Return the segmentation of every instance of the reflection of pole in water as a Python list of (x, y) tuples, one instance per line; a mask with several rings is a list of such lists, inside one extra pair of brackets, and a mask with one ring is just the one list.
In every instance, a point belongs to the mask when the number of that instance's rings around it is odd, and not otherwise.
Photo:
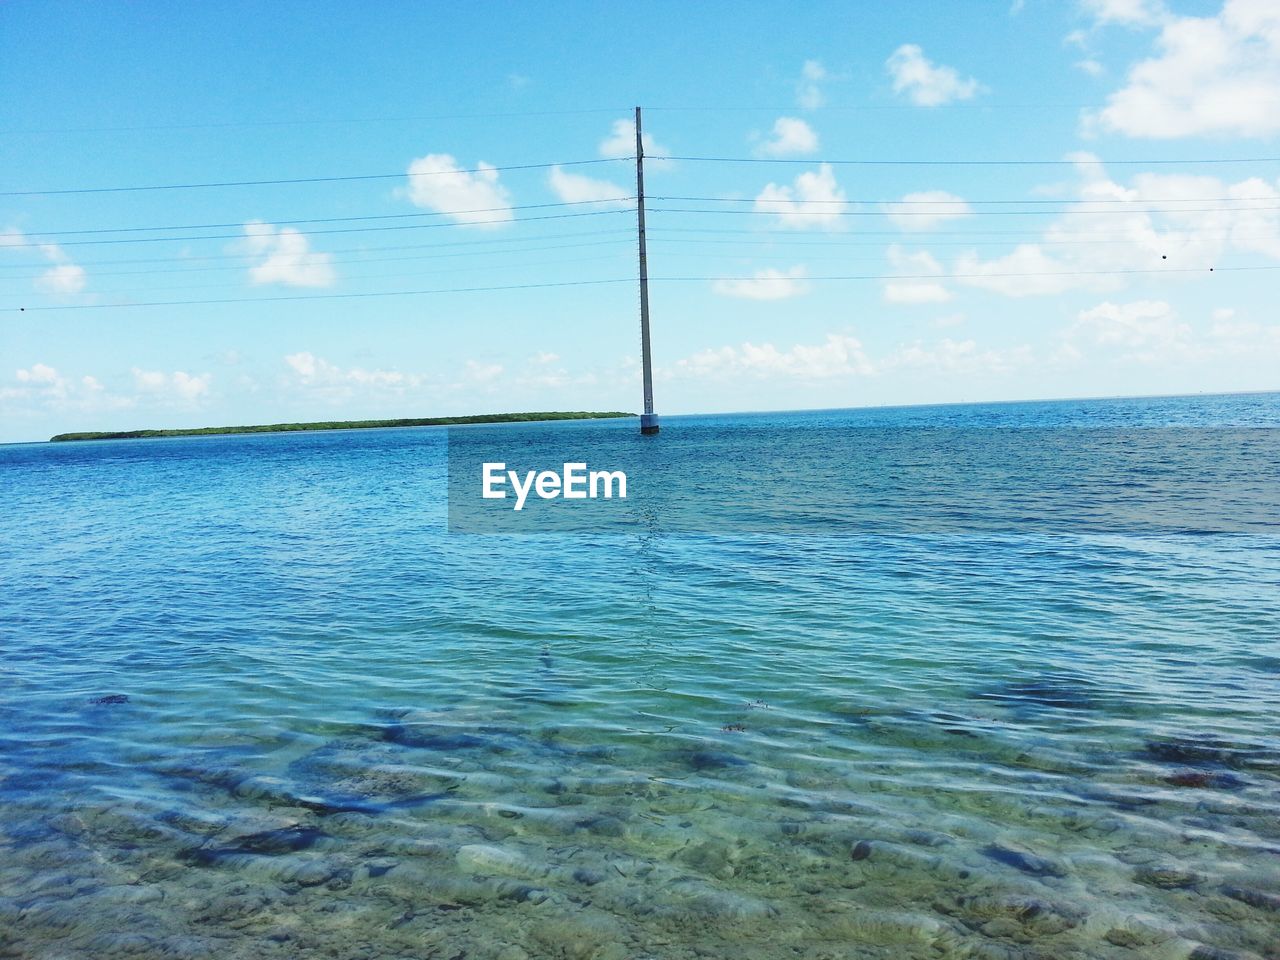
[(655, 601), (654, 580), (663, 557), (656, 542), (660, 536), (657, 512), (651, 504), (640, 504), (638, 508), (638, 534), (636, 542), (635, 566), (631, 582), (642, 586), (637, 596), (638, 607), (637, 614), (638, 633), (637, 644), (644, 666), (640, 680), (643, 686), (653, 691), (666, 691), (670, 682), (659, 668), (664, 652), (657, 640), (658, 635), (665, 635), (667, 631), (660, 631), (658, 621), (661, 614)]
[(635, 107), (635, 142), (637, 189), (638, 243), (643, 387), (643, 411), (641, 417), (641, 433), (646, 435), (659, 433), (658, 417), (654, 412), (650, 339), (648, 286), (645, 223), (642, 132), (641, 125), (641, 107)]

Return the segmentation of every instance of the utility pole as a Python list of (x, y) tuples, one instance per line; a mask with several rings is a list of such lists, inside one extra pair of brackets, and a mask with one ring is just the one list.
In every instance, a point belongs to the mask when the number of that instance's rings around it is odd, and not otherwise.
[(639, 274), (642, 366), (643, 382), (643, 411), (641, 415), (641, 433), (645, 435), (657, 434), (659, 430), (658, 417), (654, 412), (649, 317), (648, 281), (645, 230), (645, 221), (642, 130), (641, 125), (641, 109), (638, 105), (635, 109), (635, 139), (637, 194)]

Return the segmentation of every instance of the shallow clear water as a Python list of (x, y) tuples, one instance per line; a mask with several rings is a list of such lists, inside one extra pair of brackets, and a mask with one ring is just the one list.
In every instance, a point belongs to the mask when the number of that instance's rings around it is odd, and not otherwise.
[[(1234, 534), (775, 535), (765, 533), (490, 536), (447, 532), (444, 431), (426, 429), (0, 447), (0, 957), (881, 958), (1247, 957), (1280, 955), (1280, 545), (1275, 536)], [(1275, 396), (985, 406), (665, 420), (661, 442), (690, 444), (734, 430), (751, 458), (752, 426), (803, 423), (822, 432), (900, 426), (1280, 426), (1280, 397)], [(604, 444), (635, 429), (622, 423), (558, 426)]]

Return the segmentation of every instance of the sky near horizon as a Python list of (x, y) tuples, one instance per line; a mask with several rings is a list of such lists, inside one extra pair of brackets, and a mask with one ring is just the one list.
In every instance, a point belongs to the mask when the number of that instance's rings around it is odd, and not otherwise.
[(40, 439), (62, 431), (443, 415), (538, 409), (640, 409), (632, 108), (643, 105), (656, 405), (660, 414), (1280, 388), (1280, 6), (1272, 0), (1002, 0), (990, 3), (652, 3), (636, 9), (603, 4), (81, 3), (14, 0), (0, 9), (0, 443)]

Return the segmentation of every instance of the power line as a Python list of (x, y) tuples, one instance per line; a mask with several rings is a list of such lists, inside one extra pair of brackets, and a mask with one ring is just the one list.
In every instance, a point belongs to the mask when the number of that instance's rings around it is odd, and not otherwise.
[[(406, 272), (403, 268), (395, 272), (367, 273), (354, 273), (344, 272), (340, 278), (343, 284), (360, 284), (376, 280), (410, 280), (445, 275), (453, 276), (470, 272), (486, 271), (491, 274), (495, 269), (493, 264), (473, 264), (469, 266), (452, 266), (448, 268), (420, 269)], [(220, 282), (202, 283), (184, 283), (161, 285), (149, 285), (145, 290), (121, 289), (114, 288), (104, 291), (104, 295), (119, 298), (134, 296), (153, 296), (166, 291), (243, 290), (243, 283), (225, 281)], [(560, 267), (570, 267), (581, 264), (609, 261), (617, 263), (621, 251), (616, 250), (612, 253), (598, 256), (561, 258), (557, 260), (531, 261), (503, 265), (505, 272), (515, 275), (533, 268)], [(247, 267), (233, 268), (212, 268), (226, 270), (239, 269), (248, 272)]]
[[(604, 239), (565, 244), (542, 244), (542, 240), (623, 237), (633, 236), (629, 228), (550, 234), (540, 237), (498, 238), (440, 243), (345, 247), (316, 252), (330, 254), (368, 254), (414, 250), (437, 251), (412, 257), (387, 257), (368, 256), (336, 262), (350, 264), (535, 252), (621, 242)], [(809, 239), (800, 238), (793, 229), (728, 229), (668, 227), (652, 239), (659, 244), (704, 244), (775, 247), (843, 247), (882, 246), (885, 240), (848, 239), (845, 234)], [(1042, 231), (952, 230), (932, 237), (904, 234), (899, 230), (859, 231), (855, 237), (893, 238), (916, 248), (996, 245), (1020, 239), (1033, 239), (1041, 247), (1086, 244), (1133, 244), (1132, 238), (1117, 238), (1110, 234), (1065, 233), (1051, 240), (1042, 238)], [(94, 271), (94, 276), (104, 276), (231, 269), (242, 269), (255, 255), (247, 253), (203, 254), (189, 258), (175, 257), (117, 258), (102, 260), (76, 260), (77, 266), (90, 267), (142, 264), (174, 264), (237, 261), (232, 267), (187, 266), (174, 269), (109, 272)], [(1211, 241), (1238, 239), (1264, 240), (1277, 238), (1277, 233), (1229, 233), (1174, 230), (1165, 239), (1171, 243), (1202, 240)], [(24, 264), (0, 264), (0, 271), (12, 271), (11, 277), (0, 273), (0, 280), (24, 278), (32, 268)], [(456, 247), (489, 246), (501, 245), (500, 249), (460, 250)], [(787, 239), (746, 239), (763, 235), (779, 236)], [(676, 233), (701, 235), (694, 237), (665, 235)]]
[[(1032, 238), (1038, 246), (1054, 246), (1114, 244), (1134, 245), (1135, 241), (1130, 238), (1100, 237), (1053, 240), (1043, 240), (1039, 232), (1005, 232), (999, 235)], [(915, 248), (948, 247), (966, 247), (1006, 244), (1008, 239), (988, 240), (979, 239), (959, 240), (936, 240), (925, 237), (905, 237), (900, 234), (886, 231), (881, 234), (902, 237), (903, 245)], [(659, 244), (725, 244), (779, 247), (777, 240), (728, 240), (658, 236), (653, 241)], [(785, 246), (883, 247), (884, 239), (874, 241), (829, 239), (814, 241), (795, 240)], [(1190, 233), (1185, 239), (1219, 241), (1231, 239), (1280, 239), (1280, 234), (1208, 234)], [(758, 231), (706, 231), (711, 233), (724, 232), (739, 234), (754, 234)], [(1171, 240), (1183, 239), (1181, 232)], [(975, 233), (973, 237), (982, 237), (983, 233)]]
[(617, 162), (628, 158), (602, 158), (544, 163), (480, 167), (410, 174), (406, 171), (394, 173), (281, 179), (207, 182), (64, 189), (9, 191), (0, 192), (0, 196), (43, 196), (77, 194), (153, 191), (251, 186), (305, 184), (398, 179), (409, 177), (433, 176), (543, 169), (559, 166), (577, 166)]
[[(973, 211), (972, 215), (981, 217), (1002, 216), (1048, 216), (1062, 214), (1077, 216), (1093, 215), (1114, 216), (1121, 214), (1215, 213), (1280, 210), (1280, 205), (1273, 204), (1264, 206), (1160, 209), (1130, 209), (1121, 211), (1107, 210), (1011, 210)], [(806, 217), (877, 217), (886, 216), (885, 211), (871, 210), (831, 210), (804, 212), (774, 209), (721, 209), (652, 207), (649, 212), (660, 213), (677, 213)], [(894, 211), (893, 216), (912, 216), (937, 217), (938, 213), (927, 211)], [(781, 200), (764, 202), (784, 204), (792, 201)]]
[[(351, 124), (368, 124), (434, 122), (453, 120), (521, 119), (526, 118), (612, 114), (624, 115), (632, 110), (632, 106), (564, 110), (518, 111), (483, 113), (450, 113), (396, 116), (301, 118), (289, 120), (269, 119), (192, 123), (161, 123), (112, 126), (29, 128), (12, 128), (0, 130), (4, 135), (40, 135), (94, 133), (119, 133), (173, 130), (229, 129), (263, 127), (329, 126)], [(945, 109), (990, 111), (994, 110), (1095, 109), (1102, 105), (1086, 103), (952, 103), (938, 106)], [(795, 104), (774, 106), (646, 106), (645, 110), (670, 113), (787, 113), (795, 111)], [(911, 104), (869, 104), (865, 105), (825, 105), (826, 112), (915, 112), (919, 108)]]
[[(1105, 204), (1161, 203), (1255, 202), (1280, 200), (1280, 196), (1274, 195), (1250, 197), (1139, 198), (1127, 199), (1119, 198), (1085, 199), (1068, 198), (1058, 199), (977, 199), (925, 200), (848, 198), (842, 199), (789, 199), (783, 202), (790, 204), (820, 204), (824, 205), (853, 204), (911, 206), (950, 206), (975, 204), (992, 205)], [(649, 196), (650, 200), (669, 202), (761, 203), (758, 198), (724, 197)]]
[(12, 313), (63, 310), (105, 309), (113, 308), (194, 305), (211, 305), (268, 302), (331, 300), (479, 292), (602, 285), (635, 282), (633, 277), (593, 280), (569, 281), (489, 286), (444, 288), (421, 290), (360, 292), (347, 293), (191, 300), (53, 305), (30, 307), (15, 307), (1, 308), (0, 312)]
[[(406, 171), (393, 173), (254, 180), (221, 181), (100, 187), (10, 191), (0, 191), (0, 196), (42, 196), (256, 186), (267, 186), (400, 179), (411, 175)], [(1003, 159), (986, 160), (920, 159), (825, 159), (668, 156), (654, 159), (685, 162), (751, 164), (822, 164), (849, 166), (1073, 166), (1078, 162), (1073, 160)], [(431, 176), (514, 171), (600, 164), (630, 161), (631, 157), (612, 157), (542, 163), (490, 166), (411, 174), (414, 176)], [(1108, 160), (1107, 165), (1182, 165), (1279, 163), (1279, 157), (1253, 157), (1249, 158), (1148, 159)]]
[[(177, 242), (200, 240), (233, 239), (244, 240), (247, 235), (242, 232), (231, 234), (209, 234), (176, 236), (66, 241), (61, 243), (62, 247), (132, 243)], [(390, 226), (354, 227), (307, 231), (299, 234), (306, 237), (335, 234), (413, 230), (459, 226), (457, 222), (433, 222)], [(611, 209), (520, 218), (519, 222), (523, 223), (539, 221), (581, 218), (631, 212), (626, 210)], [(492, 219), (463, 221), (460, 225), (471, 226), (511, 223), (515, 218), (496, 218)]]
[[(544, 117), (613, 114), (623, 115), (633, 110), (632, 105), (565, 110), (517, 111), (481, 113), (445, 113), (420, 115), (247, 120), (194, 123), (162, 123), (83, 127), (17, 128), (0, 130), (4, 135), (38, 135), (92, 133), (118, 133), (172, 130), (227, 129), (263, 127), (327, 126), (350, 124), (371, 124), (430, 122), (458, 120), (518, 119)], [(939, 105), (933, 110), (964, 111), (1033, 110), (1076, 110), (1099, 109), (1103, 104), (1052, 102), (968, 103), (954, 102)], [(790, 113), (795, 111), (795, 104), (773, 105), (645, 106), (647, 111), (671, 113)], [(912, 104), (874, 104), (824, 105), (824, 111), (830, 113), (918, 112), (919, 108)]]
[[(407, 272), (403, 269), (393, 273), (374, 273), (344, 272), (340, 278), (345, 282), (362, 282), (377, 279), (399, 279), (482, 271), (494, 271), (495, 265), (486, 263), (433, 269), (420, 269)], [(502, 268), (513, 271), (537, 267), (573, 266), (578, 264), (617, 260), (617, 250), (610, 254), (586, 257), (570, 257), (551, 260), (524, 261), (517, 264), (503, 264)], [(182, 290), (243, 288), (240, 284), (217, 283), (203, 284), (182, 283), (169, 286), (151, 286), (150, 290)], [(95, 274), (95, 276), (156, 275), (188, 272), (184, 271), (138, 271), (130, 273), (110, 274)], [(233, 267), (205, 268), (205, 272), (250, 271), (252, 264)], [(418, 258), (389, 258), (369, 263), (395, 263)], [(112, 289), (106, 292), (113, 296), (124, 296), (134, 291)]]
[(163, 124), (145, 124), (111, 127), (81, 127), (34, 129), (8, 129), (0, 132), (13, 135), (38, 135), (72, 133), (138, 132), (158, 130), (183, 130), (352, 124), (404, 123), (463, 119), (470, 120), (579, 115), (628, 112), (632, 107), (567, 110), (440, 114), (393, 117), (332, 117), (313, 119), (279, 120), (254, 120), (198, 123)]
[[(663, 226), (662, 234), (685, 233), (712, 235), (756, 236), (767, 235), (794, 238), (798, 235), (797, 229), (793, 227), (712, 228)], [(937, 235), (944, 237), (982, 237), (1037, 238), (1044, 235), (1043, 229), (1031, 230), (961, 230), (950, 229)], [(855, 235), (861, 237), (894, 237), (905, 243), (922, 244), (929, 242), (925, 236), (905, 234), (900, 230), (859, 230)], [(835, 234), (812, 240), (791, 239), (791, 245), (839, 245), (846, 242), (841, 239), (846, 234)], [(1081, 240), (1114, 238), (1113, 234), (1089, 234), (1072, 232), (1057, 235)], [(1196, 231), (1174, 228), (1169, 232), (1175, 235), (1203, 236)], [(1250, 234), (1250, 238), (1268, 238), (1272, 234)], [(1222, 238), (1238, 235), (1233, 233)]]
[[(346, 260), (333, 260), (334, 265), (357, 266), (362, 264), (429, 260), (433, 259), (518, 254), (551, 250), (618, 245), (630, 246), (633, 241), (628, 237), (610, 240), (583, 241), (579, 243), (508, 249), (421, 254), (396, 257), (376, 257)], [(171, 269), (153, 268), (119, 271), (104, 271), (94, 270), (93, 277), (155, 275), (228, 271), (244, 271), (254, 265), (245, 261), (253, 259), (252, 255), (234, 255), (243, 262), (219, 266), (178, 267)], [(0, 277), (0, 281), (24, 278), (30, 271), (30, 267), (24, 267), (25, 274)], [(579, 262), (575, 260), (540, 261), (545, 264)], [(154, 262), (173, 263), (173, 259), (162, 259)], [(79, 262), (80, 267), (92, 265), (88, 262)], [(489, 269), (486, 266), (472, 269)]]
[[(351, 247), (331, 249), (322, 252), (332, 254), (434, 249), (445, 247), (452, 248), (466, 246), (540, 242), (544, 240), (599, 236), (634, 236), (632, 229), (621, 229), (577, 231), (571, 233), (549, 234), (538, 237), (511, 237), (464, 241), (452, 240), (443, 243), (395, 245), (371, 247)], [(123, 264), (184, 262), (185, 258), (170, 257), (153, 258), (115, 258), (108, 260), (77, 260), (77, 265), (86, 266)], [(244, 253), (229, 253), (225, 254), (202, 254), (188, 259), (195, 261), (222, 260), (244, 260), (252, 255)], [(0, 269), (29, 270), (27, 266), (0, 264)], [(515, 248), (510, 252), (518, 252), (522, 249), (540, 249), (539, 248)]]
[(103, 228), (34, 232), (25, 234), (29, 237), (54, 237), (58, 236), (172, 230), (214, 229), (244, 227), (257, 223), (273, 226), (290, 226), (329, 223), (394, 220), (427, 217), (459, 216), (469, 214), (584, 206), (622, 202), (634, 202), (635, 197), (619, 197), (596, 200), (559, 202), (430, 212), (301, 219), (262, 221), (264, 220), (195, 224)]
[[(228, 222), (50, 230), (26, 233), (25, 237), (36, 238), (177, 230), (221, 229), (248, 226), (250, 222), (265, 223), (274, 226), (302, 226), (316, 224), (394, 220), (572, 207), (635, 202), (634, 195), (607, 198), (428, 212), (291, 219), (261, 218)], [(1171, 203), (1236, 203), (1280, 200), (1277, 196), (1253, 197), (1202, 197), (1198, 198), (1072, 199), (904, 200), (854, 198), (838, 199), (790, 199), (783, 201), (789, 205), (851, 205), (910, 206), (1029, 205)], [(657, 196), (648, 199), (666, 202), (700, 202), (754, 204), (762, 202), (756, 198), (677, 196)], [(1177, 207), (1165, 211), (1128, 211), (1133, 212), (1206, 212)], [(1221, 208), (1225, 211), (1267, 209), (1272, 207), (1234, 207)], [(910, 215), (935, 216), (937, 212), (929, 211)], [(909, 215), (908, 211), (894, 211), (894, 215)], [(752, 212), (775, 213), (780, 211), (764, 210)]]
[[(509, 249), (456, 251), (423, 253), (405, 256), (369, 257), (332, 261), (335, 266), (358, 267), (367, 264), (389, 263), (533, 253), (545, 251), (631, 244), (630, 230), (594, 232), (618, 235), (616, 239), (598, 239), (565, 244), (550, 244)], [(93, 270), (93, 278), (124, 276), (157, 276), (176, 274), (244, 271), (252, 267), (252, 254), (234, 254), (200, 259), (235, 260), (239, 262), (220, 266), (198, 266), (154, 267), (135, 270)], [(757, 246), (778, 247), (777, 241), (670, 237), (654, 237), (658, 244)], [(1007, 239), (947, 241), (919, 238), (910, 240), (909, 246), (918, 249), (948, 247), (967, 248), (1004, 244)], [(1132, 245), (1132, 239), (1100, 238), (1086, 238), (1067, 240), (1037, 240), (1037, 245), (1048, 247), (1086, 245)], [(792, 241), (785, 246), (883, 247), (884, 240)], [(137, 260), (102, 261), (79, 261), (78, 266), (90, 266), (135, 263), (173, 264), (184, 262), (173, 258), (145, 258)], [(1273, 239), (1280, 234), (1220, 235), (1194, 234), (1192, 240)], [(0, 265), (0, 269), (13, 270), (13, 274), (0, 276), (0, 282), (26, 280), (31, 270), (30, 266)], [(706, 258), (733, 259), (748, 256), (746, 252), (708, 252), (694, 251), (690, 255)], [(857, 261), (846, 257), (804, 253), (805, 260), (821, 259), (845, 262), (879, 262), (881, 258)], [(551, 265), (566, 265), (598, 258), (537, 261), (518, 266)], [(379, 250), (422, 249), (426, 244), (372, 249)], [(347, 273), (349, 279), (369, 279), (375, 276), (397, 276)], [(362, 248), (351, 248), (346, 251), (328, 252), (367, 252)], [(462, 270), (491, 268), (483, 266), (456, 268)], [(1032, 238), (1038, 234), (1024, 234)]]
[[(797, 277), (791, 278), (801, 282), (816, 281), (921, 281), (940, 282), (959, 279), (993, 279), (1106, 276), (1145, 274), (1228, 272), (1280, 270), (1280, 265), (1260, 266), (1189, 268), (1124, 269), (1120, 270), (984, 273), (905, 275), (832, 275)], [(752, 281), (758, 278), (737, 276), (701, 277), (672, 276), (653, 279), (669, 282), (729, 282)]]
[[(1077, 166), (1076, 160), (1035, 160), (1013, 159), (998, 160), (870, 159), (816, 159), (669, 156), (660, 159), (684, 162), (730, 163), (741, 164), (821, 164), (853, 166)], [(1157, 165), (1252, 164), (1280, 162), (1280, 157), (1249, 158), (1208, 158), (1179, 160), (1171, 159), (1106, 160), (1106, 165)]]
[[(55, 305), (1, 308), (0, 312), (10, 313), (164, 306), (237, 304), (242, 303), (329, 300), (406, 296), (603, 285), (635, 282), (634, 277), (591, 280), (417, 290), (344, 293), (215, 299)], [(831, 275), (797, 278), (806, 281), (924, 281), (937, 282), (961, 279), (999, 279), (1204, 273), (1211, 272), (1280, 271), (1280, 265), (1261, 266), (1109, 270), (906, 275), (898, 274), (863, 274)], [(657, 282), (738, 282), (755, 278), (738, 276), (671, 276), (649, 278)]]

